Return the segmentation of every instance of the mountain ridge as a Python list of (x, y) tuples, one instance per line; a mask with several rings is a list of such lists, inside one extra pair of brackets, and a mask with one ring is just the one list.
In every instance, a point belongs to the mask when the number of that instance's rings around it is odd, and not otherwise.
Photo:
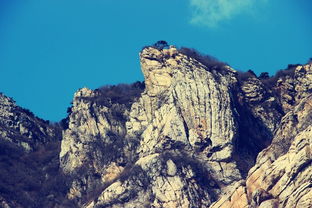
[[(312, 204), (310, 195), (311, 185), (311, 133), (310, 106), (312, 83), (312, 64), (290, 66), (289, 73), (281, 73), (275, 78), (264, 77), (260, 79), (251, 72), (242, 73), (221, 62), (209, 57), (203, 61), (205, 57), (195, 51), (160, 45), (156, 46), (146, 47), (140, 53), (141, 68), (145, 79), (144, 83), (93, 90), (82, 88), (75, 93), (72, 106), (69, 111), (67, 125), (54, 127), (51, 134), (63, 131), (61, 137), (52, 136), (50, 140), (60, 144), (53, 152), (54, 176), (64, 185), (43, 191), (43, 196), (34, 194), (26, 204), (6, 193), (7, 186), (3, 184), (0, 194), (0, 203), (8, 207), (101, 207), (266, 207), (308, 207)], [(16, 142), (9, 141), (24, 151), (37, 152), (35, 148), (28, 149)], [(1, 115), (14, 110), (5, 108), (6, 104), (3, 100), (1, 104)], [(5, 116), (1, 116), (1, 126), (12, 118)], [(41, 199), (37, 205), (32, 204), (34, 199)], [(19, 134), (23, 136), (23, 131), (19, 128)], [(297, 194), (296, 189), (300, 189), (301, 193)], [(39, 145), (45, 147), (48, 142)], [(33, 125), (40, 125), (39, 121)], [(287, 162), (291, 156), (293, 160)], [(40, 134), (42, 138), (48, 137)]]

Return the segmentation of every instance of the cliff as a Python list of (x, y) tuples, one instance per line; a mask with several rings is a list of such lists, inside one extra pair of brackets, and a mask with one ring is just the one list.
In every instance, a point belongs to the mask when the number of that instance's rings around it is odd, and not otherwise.
[[(0, 105), (1, 141), (20, 150), (24, 158), (37, 153), (41, 147), (41, 154), (48, 152), (48, 145), (52, 143), (56, 144), (50, 151), (52, 159), (42, 159), (37, 163), (44, 171), (39, 174), (53, 175), (57, 181), (50, 180), (48, 175), (41, 183), (63, 184), (53, 188), (47, 188), (39, 194), (40, 187), (31, 191), (21, 190), (31, 200), (26, 202), (15, 196), (14, 188), (8, 193), (8, 185), (1, 179), (0, 200), (3, 207), (132, 207), (298, 207), (312, 207), (311, 184), (312, 179), (311, 158), (311, 133), (312, 124), (311, 115), (312, 64), (292, 66), (272, 78), (261, 79), (249, 72), (244, 73), (236, 71), (229, 66), (210, 57), (203, 56), (190, 49), (178, 49), (172, 46), (170, 48), (146, 47), (140, 52), (140, 60), (145, 82), (95, 89), (82, 88), (75, 93), (72, 106), (67, 119), (67, 125), (63, 127), (47, 123), (30, 114), (23, 117), (24, 110), (15, 105), (12, 100), (2, 95)], [(30, 167), (17, 156), (12, 163), (22, 163), (25, 169)], [(8, 153), (4, 151), (1, 155), (8, 157)], [(49, 172), (50, 165), (54, 167), (53, 171)], [(36, 204), (32, 199), (41, 199)], [(11, 170), (7, 165), (4, 169)], [(37, 173), (36, 169), (30, 175)]]
[(59, 171), (59, 166), (58, 155), (60, 151), (60, 142), (62, 138), (62, 128), (58, 125), (53, 125), (48, 122), (38, 118), (31, 112), (16, 105), (12, 99), (0, 93), (0, 207), (42, 207), (44, 204), (47, 207), (52, 207), (54, 203), (49, 201), (50, 198), (55, 198), (61, 201), (66, 191), (65, 187), (61, 185), (64, 181)]

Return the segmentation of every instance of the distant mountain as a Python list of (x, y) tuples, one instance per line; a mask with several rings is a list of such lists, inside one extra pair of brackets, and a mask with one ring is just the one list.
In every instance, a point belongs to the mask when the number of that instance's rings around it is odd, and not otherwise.
[(258, 77), (251, 71), (239, 72), (212, 57), (203, 55), (192, 49), (169, 47), (164, 41), (156, 45), (145, 47), (140, 54), (141, 67), (146, 81), (127, 85), (108, 86), (93, 90), (82, 88), (75, 93), (72, 106), (68, 110), (69, 116), (58, 124), (52, 124), (36, 117), (30, 112), (15, 105), (14, 101), (1, 93), (0, 101), (0, 207), (83, 207), (87, 208), (122, 207), (169, 207), (210, 208), (245, 207), (284, 207), (295, 208), (312, 207), (312, 155), (312, 64), (298, 65), (289, 65), (288, 69), (279, 71), (273, 78), (264, 73)]

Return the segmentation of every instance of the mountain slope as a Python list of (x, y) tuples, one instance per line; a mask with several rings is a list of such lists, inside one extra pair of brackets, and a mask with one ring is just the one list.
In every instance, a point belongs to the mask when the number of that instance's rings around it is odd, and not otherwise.
[[(21, 156), (10, 155), (7, 151), (2, 152), (5, 161), (10, 161), (14, 164), (23, 164), (24, 170), (33, 169), (32, 176), (48, 174), (55, 176), (56, 181), (44, 179), (42, 183), (63, 184), (57, 188), (49, 188), (40, 194), (40, 188), (35, 188), (29, 196), (30, 200), (22, 204), (14, 199), (14, 191), (8, 192), (10, 185), (3, 182), (0, 194), (0, 202), (8, 207), (37, 207), (42, 204), (50, 207), (218, 207), (309, 207), (311, 203), (311, 133), (312, 123), (310, 117), (311, 113), (312, 65), (294, 65), (271, 78), (259, 78), (251, 72), (238, 72), (221, 62), (190, 49), (154, 47), (144, 47), (140, 54), (141, 67), (145, 79), (144, 83), (137, 82), (131, 85), (120, 85), (92, 90), (83, 87), (75, 93), (67, 121), (60, 138), (61, 127), (46, 123), (32, 115), (26, 117), (32, 122), (27, 135), (37, 135), (27, 140), (23, 129), (10, 124), (16, 118), (19, 125), (21, 116), (7, 116), (22, 111), (19, 107), (6, 108), (7, 99), (2, 94), (1, 107), (1, 127), (2, 135), (10, 135), (0, 139), (20, 150), (23, 158), (39, 152), (45, 155), (50, 151), (52, 159), (44, 158), (38, 162), (38, 169), (21, 160)], [(0, 165), (6, 170), (11, 170), (9, 166)], [(52, 149), (47, 147), (50, 143), (55, 144)], [(34, 199), (41, 200), (35, 205)], [(28, 194), (29, 190), (20, 190)], [(52, 172), (48, 167), (54, 166)], [(2, 149), (9, 149), (8, 145)]]
[(58, 125), (53, 125), (48, 122), (34, 116), (31, 112), (16, 105), (12, 99), (0, 93), (0, 207), (54, 207), (55, 203), (54, 200), (63, 200), (63, 194), (66, 189), (63, 184), (63, 178), (60, 173), (58, 155), (60, 151), (60, 142), (62, 138), (61, 127)]

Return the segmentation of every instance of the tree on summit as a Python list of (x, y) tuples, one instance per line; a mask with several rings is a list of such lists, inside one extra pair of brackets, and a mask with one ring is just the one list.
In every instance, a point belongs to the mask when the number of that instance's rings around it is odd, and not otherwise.
[(160, 40), (156, 42), (153, 46), (158, 49), (161, 50), (165, 48), (166, 49), (170, 48), (169, 47), (168, 43), (167, 42), (163, 40)]

